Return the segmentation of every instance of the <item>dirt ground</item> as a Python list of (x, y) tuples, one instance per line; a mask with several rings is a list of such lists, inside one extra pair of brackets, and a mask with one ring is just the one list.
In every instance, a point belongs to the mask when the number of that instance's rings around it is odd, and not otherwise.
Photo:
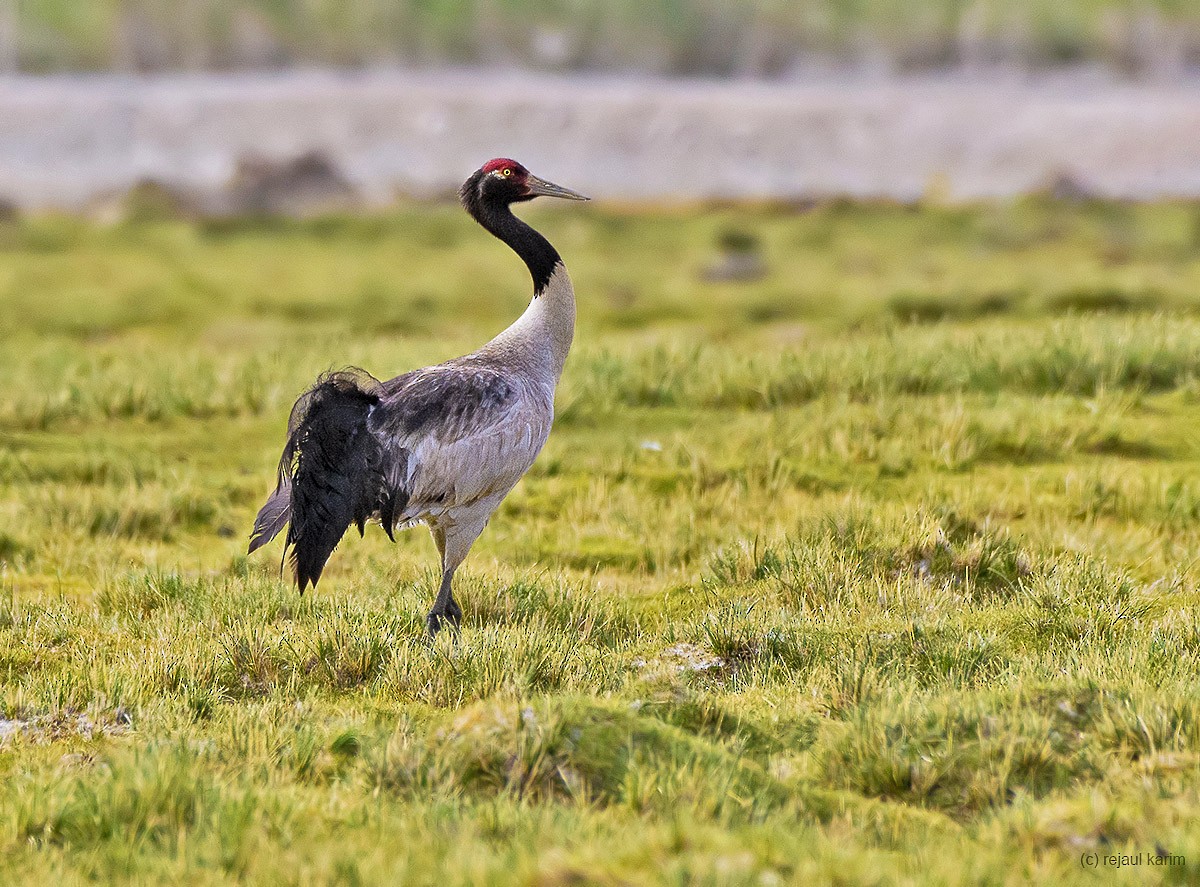
[(202, 204), (226, 203), (239, 172), (308, 157), (318, 179), (303, 184), (319, 196), (325, 174), (331, 195), (384, 204), (398, 194), (447, 193), (485, 158), (511, 154), (546, 176), (607, 199), (803, 198), (833, 194), (908, 199), (924, 195), (950, 199), (1012, 195), (1049, 186), (1072, 193), (1139, 198), (1200, 194), (1200, 81), (1131, 84), (1082, 70), (1054, 77), (1014, 75), (873, 80), (827, 80), (785, 84), (584, 79), (501, 73), (307, 73), (143, 79), (98, 77), (0, 79), (0, 196), (21, 206), (81, 208), (150, 179), (189, 192)]

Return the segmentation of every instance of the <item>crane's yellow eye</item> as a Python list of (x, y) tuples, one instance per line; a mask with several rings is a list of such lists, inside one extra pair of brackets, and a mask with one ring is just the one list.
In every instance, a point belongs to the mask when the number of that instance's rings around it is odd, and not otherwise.
[(512, 168), (504, 168), (502, 171), (502, 175), (508, 177), (506, 176), (511, 176), (512, 172)]

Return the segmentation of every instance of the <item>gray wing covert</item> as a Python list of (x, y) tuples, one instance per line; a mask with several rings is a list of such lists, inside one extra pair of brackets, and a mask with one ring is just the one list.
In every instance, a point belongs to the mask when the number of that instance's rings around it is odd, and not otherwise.
[(523, 386), (493, 367), (464, 361), (416, 371), (384, 383), (384, 396), (373, 417), (373, 425), (388, 451), (403, 450), (405, 458), (385, 460), (405, 472), (404, 477), (388, 477), (388, 486), (409, 491), (408, 517), (477, 500), (499, 490), (507, 491), (531, 464), (549, 431), (549, 421), (543, 421)]
[(518, 397), (518, 388), (497, 369), (464, 363), (437, 366), (408, 373), (384, 383), (382, 400), (376, 415), (378, 431), (388, 438), (409, 440), (429, 436), (448, 442), (475, 434), (502, 420)]

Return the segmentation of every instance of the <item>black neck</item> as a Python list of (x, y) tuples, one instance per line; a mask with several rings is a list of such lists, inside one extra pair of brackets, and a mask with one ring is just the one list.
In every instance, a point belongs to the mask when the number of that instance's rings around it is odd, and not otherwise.
[(468, 212), (487, 230), (510, 247), (526, 264), (532, 277), (535, 297), (545, 289), (556, 267), (561, 261), (558, 253), (545, 237), (513, 214), (508, 201), (490, 200), (480, 195), (477, 183), (475, 188), (464, 188), (463, 203)]

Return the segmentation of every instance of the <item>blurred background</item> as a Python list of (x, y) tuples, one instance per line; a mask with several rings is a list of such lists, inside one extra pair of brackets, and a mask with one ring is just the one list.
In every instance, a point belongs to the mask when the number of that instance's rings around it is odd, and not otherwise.
[(539, 171), (607, 199), (637, 200), (877, 198), (950, 201), (1047, 191), (1058, 196), (1139, 199), (1200, 195), (1200, 4), (1186, 0), (621, 0), (601, 4), (554, 0), (0, 0), (0, 200), (16, 208), (60, 208), (111, 217), (131, 192), (193, 214), (308, 213), (448, 194), (482, 159), (509, 153)]
[(1179, 72), (1200, 60), (1200, 8), (1189, 0), (846, 0), (613, 0), (601, 4), (566, 0), (2, 0), (6, 34), (0, 59), (7, 70), (40, 73), (87, 71), (149, 72), (280, 69), (301, 66), (351, 67), (484, 65), (559, 71), (623, 72), (662, 76), (786, 78), (827, 70), (911, 71), (996, 65), (1022, 68), (1093, 62), (1131, 73)]

